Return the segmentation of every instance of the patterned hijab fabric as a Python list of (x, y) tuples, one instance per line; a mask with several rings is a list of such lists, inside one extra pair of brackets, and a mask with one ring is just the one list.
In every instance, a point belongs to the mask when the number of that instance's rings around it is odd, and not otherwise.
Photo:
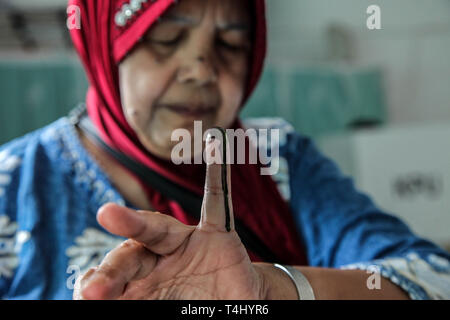
[[(112, 147), (124, 153), (179, 185), (202, 196), (205, 177), (205, 165), (175, 165), (169, 161), (162, 160), (149, 153), (140, 142), (136, 134), (127, 122), (122, 110), (118, 80), (118, 65), (132, 50), (153, 24), (172, 6), (183, 0), (70, 0), (68, 4), (80, 7), (81, 21), (81, 28), (71, 30), (71, 36), (75, 47), (84, 65), (90, 84), (86, 99), (86, 103), (89, 115), (104, 141)], [(242, 221), (275, 253), (280, 262), (300, 265), (306, 263), (304, 252), (288, 205), (279, 193), (276, 185), (270, 176), (260, 176), (261, 164), (232, 165), (231, 174), (234, 215)], [(254, 89), (262, 72), (266, 51), (266, 24), (264, 0), (251, 0), (254, 13), (254, 33), (250, 71), (243, 106)], [(151, 189), (136, 177), (146, 190), (150, 201), (156, 210), (173, 216), (185, 223), (198, 224), (179, 205), (156, 190)], [(252, 261), (261, 261), (259, 257), (249, 251)], [(242, 126), (237, 118), (232, 127), (236, 129)], [(253, 190), (247, 189), (250, 184)]]

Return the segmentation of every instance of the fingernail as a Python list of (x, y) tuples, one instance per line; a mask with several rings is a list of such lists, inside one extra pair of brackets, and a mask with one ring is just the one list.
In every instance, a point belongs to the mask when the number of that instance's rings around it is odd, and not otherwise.
[(212, 143), (215, 139), (215, 137), (209, 132), (208, 132), (206, 140), (207, 145), (208, 144)]

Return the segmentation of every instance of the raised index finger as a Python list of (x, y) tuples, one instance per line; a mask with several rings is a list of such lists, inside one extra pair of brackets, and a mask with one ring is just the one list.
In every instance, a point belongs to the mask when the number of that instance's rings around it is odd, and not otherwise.
[(231, 178), (230, 165), (227, 159), (229, 153), (225, 130), (219, 128), (215, 128), (209, 130), (205, 151), (206, 155), (207, 169), (206, 174), (204, 196), (202, 206), (201, 215), (200, 228), (204, 228), (208, 226), (213, 226), (219, 230), (228, 231), (234, 230), (234, 225), (233, 210), (231, 196)]

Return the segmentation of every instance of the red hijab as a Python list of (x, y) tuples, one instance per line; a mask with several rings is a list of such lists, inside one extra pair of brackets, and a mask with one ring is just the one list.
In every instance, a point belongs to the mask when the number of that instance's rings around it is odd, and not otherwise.
[[(81, 20), (81, 29), (71, 29), (71, 35), (74, 45), (80, 56), (86, 70), (90, 84), (86, 102), (89, 115), (105, 142), (176, 183), (202, 196), (206, 171), (203, 165), (175, 165), (171, 162), (159, 159), (148, 152), (139, 141), (136, 134), (127, 122), (122, 110), (118, 81), (118, 64), (133, 48), (152, 25), (170, 6), (176, 4), (177, 0), (153, 0), (141, 1), (141, 9), (137, 11), (119, 27), (116, 22), (116, 16), (124, 4), (128, 4), (131, 0), (69, 0), (69, 5), (75, 5), (80, 8)], [(283, 199), (271, 177), (260, 175), (260, 165), (231, 165), (232, 193), (234, 215), (255, 233), (278, 258), (278, 262), (299, 265), (306, 264), (304, 250), (296, 230), (294, 221), (288, 205)], [(264, 0), (253, 0), (256, 20), (252, 62), (244, 104), (260, 79), (266, 52), (266, 25)], [(146, 190), (151, 204), (156, 210), (173, 216), (186, 224), (194, 224), (198, 223), (175, 202), (166, 198), (156, 190), (152, 190), (136, 177)], [(252, 261), (262, 261), (255, 253), (249, 252)], [(241, 127), (238, 118), (233, 127)]]

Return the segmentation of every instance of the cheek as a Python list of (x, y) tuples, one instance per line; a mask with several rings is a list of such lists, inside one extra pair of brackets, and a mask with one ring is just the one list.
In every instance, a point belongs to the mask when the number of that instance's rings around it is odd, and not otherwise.
[(220, 111), (218, 121), (220, 126), (229, 127), (233, 123), (241, 106), (242, 100), (244, 96), (245, 91), (246, 79), (246, 74), (240, 74), (237, 76), (230, 75), (223, 78), (220, 85), (221, 89), (223, 102), (222, 107)]
[(130, 67), (128, 69), (126, 65), (122, 68), (119, 68), (120, 88), (123, 111), (127, 120), (135, 131), (142, 131), (149, 126), (153, 113), (153, 105), (163, 93), (166, 83), (164, 80), (170, 78), (165, 73), (149, 66), (142, 66), (139, 68)]

